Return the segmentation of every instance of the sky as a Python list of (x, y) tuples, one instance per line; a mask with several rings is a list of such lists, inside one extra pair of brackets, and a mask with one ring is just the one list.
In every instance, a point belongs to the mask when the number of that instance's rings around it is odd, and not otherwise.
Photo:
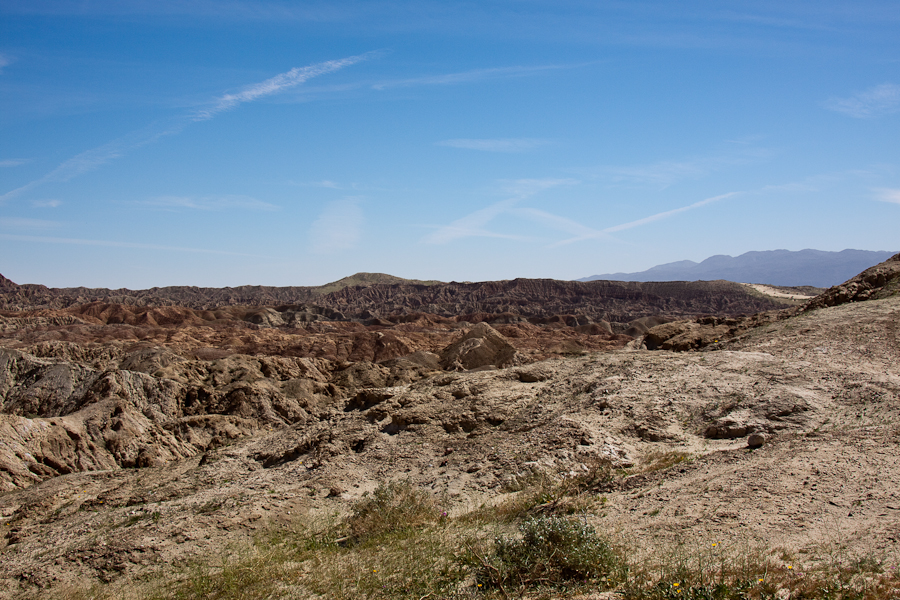
[(600, 273), (640, 271), (662, 263), (765, 250), (900, 250), (900, 11), (895, 0), (687, 1), (481, 0), (476, 1), (0, 0), (0, 273), (18, 283), (141, 289), (157, 286), (320, 285), (357, 272), (383, 272), (407, 278), (470, 281), (534, 278), (574, 279)]

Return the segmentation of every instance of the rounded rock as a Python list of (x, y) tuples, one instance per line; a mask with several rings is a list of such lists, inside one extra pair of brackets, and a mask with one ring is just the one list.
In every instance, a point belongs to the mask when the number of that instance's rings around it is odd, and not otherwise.
[(765, 444), (766, 440), (766, 436), (760, 433), (753, 433), (748, 436), (747, 443), (750, 448), (757, 448), (761, 447)]

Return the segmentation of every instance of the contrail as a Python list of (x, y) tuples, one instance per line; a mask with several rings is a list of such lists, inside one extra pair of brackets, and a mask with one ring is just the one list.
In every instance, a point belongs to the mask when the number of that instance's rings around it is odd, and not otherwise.
[(244, 253), (197, 248), (172, 246), (127, 242), (73, 238), (4, 234), (0, 234), (0, 239), (14, 241), (30, 242), (35, 243), (109, 247), (120, 248), (128, 248), (152, 250), (209, 254), (239, 256), (269, 259), (273, 257)]
[(676, 214), (690, 210), (742, 193), (743, 192), (730, 192), (721, 195), (705, 199), (686, 206), (654, 214), (647, 217), (626, 223), (606, 228), (593, 233), (564, 240), (556, 243), (552, 247), (574, 243), (580, 241), (602, 237), (608, 234), (629, 229), (667, 218)]
[(90, 150), (81, 153), (65, 161), (45, 175), (0, 196), (0, 204), (13, 197), (51, 181), (66, 181), (97, 168), (136, 149), (154, 142), (163, 137), (180, 133), (192, 122), (205, 121), (245, 103), (278, 93), (301, 84), (314, 77), (333, 72), (369, 58), (373, 53), (366, 54), (295, 68), (264, 81), (248, 86), (237, 94), (226, 94), (214, 100), (210, 107), (154, 124)]
[(212, 107), (197, 112), (194, 117), (195, 121), (208, 120), (216, 115), (229, 110), (241, 104), (274, 94), (298, 85), (314, 77), (336, 71), (366, 59), (369, 55), (365, 54), (337, 60), (328, 61), (300, 68), (295, 68), (259, 83), (248, 86), (242, 91), (236, 94), (226, 94), (217, 99)]

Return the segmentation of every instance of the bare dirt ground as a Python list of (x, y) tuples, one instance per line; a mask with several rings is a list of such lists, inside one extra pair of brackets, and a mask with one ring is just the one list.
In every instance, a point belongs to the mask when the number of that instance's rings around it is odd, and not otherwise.
[[(532, 473), (578, 474), (596, 457), (609, 457), (626, 475), (595, 491), (600, 508), (586, 517), (600, 529), (645, 549), (677, 540), (733, 546), (757, 543), (780, 551), (786, 561), (872, 558), (897, 567), (900, 563), (900, 295), (819, 308), (772, 321), (698, 351), (679, 353), (628, 348), (464, 372), (448, 372), (436, 367), (389, 365), (308, 363), (301, 378), (297, 362), (275, 369), (272, 361), (246, 356), (141, 365), (123, 371), (122, 356), (109, 359), (144, 395), (119, 393), (118, 398), (145, 398), (129, 425), (144, 445), (157, 438), (183, 457), (126, 469), (111, 459), (108, 468), (59, 475), (0, 494), (0, 597), (51, 596), (61, 586), (99, 581), (123, 584), (199, 557), (223, 556), (262, 529), (308, 515), (339, 511), (384, 481), (404, 479), (448, 498), (457, 514), (505, 496)], [(166, 419), (154, 416), (153, 385), (183, 386), (217, 378), (223, 388), (285, 391), (303, 381), (318, 381), (305, 397), (302, 419), (237, 411)], [(0, 451), (52, 454), (54, 439), (40, 432), (56, 427), (75, 432), (72, 413), (36, 418), (5, 410)], [(18, 389), (38, 398), (41, 368), (80, 364), (86, 382), (91, 361), (16, 355), (21, 371), (8, 367), (3, 390), (8, 403)], [(113, 434), (92, 438), (90, 428), (112, 432), (130, 408), (95, 413), (78, 435), (112, 444)], [(766, 435), (764, 446), (750, 450), (746, 437), (752, 432)], [(72, 460), (106, 456), (75, 448)], [(197, 425), (201, 418), (221, 420), (217, 425)], [(281, 401), (274, 391), (267, 396), (276, 409)]]
[(745, 283), (744, 285), (761, 293), (774, 298), (783, 298), (793, 300), (808, 300), (814, 297), (814, 295), (796, 292), (797, 291), (787, 291), (771, 286), (760, 284), (753, 284)]

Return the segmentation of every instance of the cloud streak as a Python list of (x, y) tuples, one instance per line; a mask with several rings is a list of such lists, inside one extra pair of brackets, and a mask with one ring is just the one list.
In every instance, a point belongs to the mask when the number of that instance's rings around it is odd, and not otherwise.
[(598, 230), (591, 228), (571, 219), (552, 214), (542, 210), (531, 208), (519, 208), (512, 211), (517, 215), (549, 228), (565, 232), (576, 236), (580, 238), (586, 238), (590, 236), (594, 236), (598, 237), (602, 234)]
[(0, 161), (0, 168), (9, 168), (19, 166), (27, 163), (30, 159), (5, 159)]
[(515, 183), (524, 191), (520, 195), (501, 201), (469, 214), (443, 227), (423, 238), (423, 242), (431, 244), (444, 244), (464, 237), (491, 237), (521, 240), (530, 239), (523, 236), (496, 233), (486, 229), (487, 224), (500, 216), (506, 214), (528, 220), (548, 228), (566, 233), (574, 237), (553, 243), (549, 247), (556, 247), (593, 239), (605, 238), (616, 232), (628, 230), (655, 222), (735, 196), (743, 192), (731, 192), (704, 199), (686, 206), (658, 213), (633, 221), (600, 229), (592, 228), (580, 222), (535, 208), (516, 207), (522, 200), (544, 189), (567, 183), (575, 183), (571, 180), (521, 180)]
[(476, 211), (439, 228), (422, 239), (423, 243), (434, 244), (445, 244), (454, 240), (467, 237), (489, 237), (521, 240), (526, 238), (519, 236), (492, 232), (486, 229), (486, 225), (502, 214), (507, 213), (523, 200), (544, 190), (561, 185), (577, 183), (574, 179), (523, 179), (507, 183), (508, 191), (514, 195), (510, 198), (498, 202)]
[(98, 147), (81, 153), (63, 162), (47, 174), (24, 185), (0, 195), (0, 204), (16, 196), (50, 182), (64, 182), (95, 169), (109, 162), (143, 146), (150, 144), (165, 136), (176, 134), (183, 130), (186, 124), (185, 119), (172, 119), (164, 126), (157, 124), (129, 134)]
[(194, 116), (194, 121), (202, 121), (210, 119), (219, 114), (230, 110), (242, 104), (254, 101), (264, 97), (273, 95), (297, 86), (314, 77), (337, 71), (345, 67), (350, 66), (366, 59), (374, 53), (369, 53), (337, 60), (327, 61), (304, 67), (295, 68), (264, 81), (246, 87), (240, 92), (233, 94), (226, 94), (218, 98), (210, 107), (197, 111)]
[(46, 200), (35, 200), (31, 202), (32, 206), (38, 208), (54, 208), (58, 207), (62, 205), (62, 201), (55, 199), (50, 199)]
[(876, 199), (880, 201), (885, 202), (891, 203), (900, 204), (900, 189), (891, 189), (883, 188), (875, 190), (877, 193)]
[(423, 238), (424, 243), (440, 245), (465, 237), (508, 237), (501, 234), (492, 233), (484, 228), (488, 223), (514, 206), (521, 198), (510, 198), (488, 206), (454, 221)]
[(190, 197), (164, 196), (137, 203), (146, 206), (172, 210), (177, 209), (189, 209), (207, 211), (214, 211), (232, 209), (259, 210), (268, 211), (278, 210), (278, 206), (248, 196), (234, 195), (217, 197)]
[(59, 222), (39, 219), (11, 217), (2, 217), (0, 220), (0, 228), (5, 229), (25, 230), (44, 229), (51, 229), (59, 227), (64, 224)]
[(558, 242), (552, 246), (566, 245), (577, 242), (606, 236), (610, 234), (638, 227), (661, 220), (666, 219), (678, 214), (702, 207), (736, 195), (741, 194), (741, 192), (730, 192), (728, 193), (708, 198), (689, 205), (658, 213), (633, 221), (618, 225), (613, 226), (585, 235), (578, 236)]
[(179, 133), (193, 122), (210, 120), (217, 115), (235, 108), (240, 105), (273, 95), (301, 84), (313, 77), (333, 72), (366, 59), (370, 53), (337, 60), (329, 61), (291, 70), (259, 83), (248, 86), (236, 94), (226, 94), (214, 100), (209, 107), (178, 117), (157, 123), (70, 158), (42, 177), (10, 191), (0, 195), (0, 203), (49, 182), (66, 181), (97, 168), (136, 149), (155, 142), (161, 138)]
[(832, 98), (825, 102), (825, 107), (830, 110), (842, 113), (854, 118), (864, 119), (869, 118), (875, 118), (900, 111), (900, 85), (888, 84), (882, 84), (857, 93), (848, 98)]
[(736, 151), (729, 151), (709, 156), (690, 157), (679, 160), (664, 160), (649, 164), (625, 166), (605, 165), (583, 170), (585, 176), (595, 177), (607, 180), (617, 184), (631, 184), (652, 186), (664, 189), (682, 181), (700, 179), (722, 169), (755, 163), (770, 157), (771, 152), (766, 149), (749, 145), (753, 141), (742, 140), (734, 142), (742, 146)]
[(708, 174), (712, 168), (708, 160), (699, 159), (692, 161), (663, 161), (649, 165), (620, 167), (608, 166), (597, 168), (596, 173), (617, 183), (626, 182), (655, 185), (665, 188), (679, 181), (687, 179), (698, 179)]
[(549, 143), (545, 140), (529, 138), (503, 138), (501, 139), (452, 139), (440, 141), (436, 145), (455, 148), (504, 153), (514, 153), (525, 152)]
[(272, 257), (228, 251), (224, 251), (196, 248), (137, 243), (102, 240), (91, 240), (87, 239), (7, 234), (0, 234), (0, 240), (4, 240), (37, 243), (85, 246), (92, 246), (137, 249), (176, 252), (238, 256), (268, 259)]
[(372, 84), (372, 89), (381, 90), (393, 88), (435, 85), (452, 85), (506, 77), (518, 77), (531, 75), (554, 70), (574, 68), (582, 65), (539, 65), (537, 66), (520, 66), (485, 68), (455, 73), (385, 81)]

